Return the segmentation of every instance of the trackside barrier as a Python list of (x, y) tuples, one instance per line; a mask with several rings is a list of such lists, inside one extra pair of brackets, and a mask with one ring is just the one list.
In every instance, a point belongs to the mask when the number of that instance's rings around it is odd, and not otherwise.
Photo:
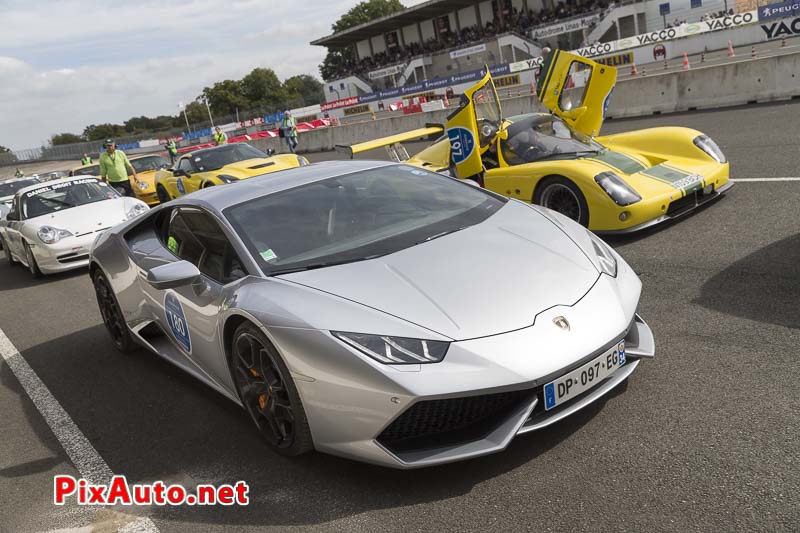
[[(800, 76), (800, 53), (782, 55), (696, 68), (686, 71), (657, 73), (620, 80), (615, 87), (607, 114), (608, 118), (618, 118), (747, 104), (754, 101), (763, 102), (785, 99), (800, 95), (800, 85), (796, 81)], [(306, 132), (301, 136), (299, 149), (304, 152), (330, 151), (337, 144), (353, 144), (422, 127), (427, 123), (445, 123), (448, 109), (429, 112), (395, 116)], [(503, 100), (503, 115), (508, 116), (544, 110), (533, 94)], [(272, 148), (280, 152), (286, 146), (279, 137), (248, 141), (260, 149)]]

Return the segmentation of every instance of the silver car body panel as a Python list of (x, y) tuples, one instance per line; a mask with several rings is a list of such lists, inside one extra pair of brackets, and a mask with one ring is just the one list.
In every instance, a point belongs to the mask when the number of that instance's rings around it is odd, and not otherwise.
[[(511, 200), (485, 222), (377, 259), (266, 278), (222, 213), (225, 208), (250, 198), (331, 177), (392, 163), (346, 161), (302, 167), (184, 196), (99, 236), (92, 251), (92, 268), (100, 268), (107, 276), (130, 329), (142, 344), (238, 403), (228, 363), (226, 344), (232, 325), (246, 319), (258, 325), (284, 359), (299, 392), (317, 450), (395, 468), (416, 468), (502, 451), (515, 435), (549, 425), (601, 397), (632, 373), (640, 359), (654, 356), (653, 333), (636, 314), (642, 283), (620, 256), (616, 278), (599, 272), (587, 231), (576, 224), (541, 208)], [(203, 276), (200, 282), (174, 290), (158, 291), (146, 282), (147, 269), (176, 260), (146, 223), (162, 210), (181, 206), (201, 208), (216, 218), (250, 275), (223, 286)], [(518, 390), (523, 398), (490, 432), (466, 443), (395, 453), (377, 440), (382, 431), (417, 402), (503, 393)], [(630, 361), (582, 396), (545, 417), (531, 415), (537, 407), (536, 390), (625, 338)], [(331, 331), (348, 331), (452, 342), (442, 363), (385, 366), (332, 336)], [(184, 349), (165, 325), (165, 294), (173, 293), (184, 307), (191, 338), (191, 351)], [(570, 331), (554, 326), (553, 319), (560, 316), (570, 321)]]

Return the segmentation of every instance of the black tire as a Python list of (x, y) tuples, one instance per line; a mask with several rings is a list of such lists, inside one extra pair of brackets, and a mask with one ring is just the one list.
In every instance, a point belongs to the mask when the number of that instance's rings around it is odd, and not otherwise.
[(249, 322), (243, 322), (234, 333), (229, 351), (231, 369), (238, 394), (246, 410), (270, 448), (281, 455), (292, 457), (301, 455), (314, 449), (311, 433), (299, 395), (288, 369), (275, 348), (259, 328)]
[(163, 204), (171, 200), (170, 196), (166, 190), (163, 186), (159, 184), (156, 189), (157, 195), (158, 198), (160, 203)]
[(213, 182), (207, 181), (203, 184), (202, 189), (203, 187), (203, 189), (211, 187), (216, 185)]
[(138, 347), (134, 341), (126, 324), (122, 313), (116, 298), (105, 275), (98, 269), (92, 275), (92, 279), (98, 304), (103, 321), (115, 347), (119, 351), (124, 354), (128, 354), (136, 351)]
[(26, 256), (26, 260), (28, 264), (28, 268), (31, 274), (35, 278), (39, 278), (43, 275), (38, 265), (30, 247), (27, 243), (24, 243), (24, 248)]
[(11, 252), (9, 247), (2, 237), (0, 237), (0, 243), (2, 243), (4, 254), (9, 265), (12, 265), (16, 263), (16, 261), (13, 256)]
[(542, 180), (537, 186), (534, 193), (533, 202), (558, 212), (574, 220), (584, 226), (588, 228), (590, 212), (583, 194), (575, 183), (565, 177), (557, 176), (552, 176)]

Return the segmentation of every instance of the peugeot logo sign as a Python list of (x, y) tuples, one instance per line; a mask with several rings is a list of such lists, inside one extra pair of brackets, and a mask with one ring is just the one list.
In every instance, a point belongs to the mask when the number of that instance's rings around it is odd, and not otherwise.
[(565, 331), (569, 331), (570, 329), (570, 325), (566, 318), (562, 316), (559, 316), (553, 319), (553, 323), (561, 329)]

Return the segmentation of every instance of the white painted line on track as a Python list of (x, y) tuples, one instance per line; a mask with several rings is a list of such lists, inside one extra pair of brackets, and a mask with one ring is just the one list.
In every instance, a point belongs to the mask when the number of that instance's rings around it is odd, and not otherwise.
[(769, 178), (740, 178), (732, 179), (732, 181), (736, 183), (741, 182), (785, 182), (800, 181), (800, 177), (771, 177)]
[[(0, 330), (0, 353), (54, 434), (81, 476), (92, 484), (109, 484), (114, 474), (106, 463), (45, 385), (1, 329)], [(159, 531), (150, 518), (142, 517), (126, 524), (120, 531), (131, 532), (154, 533)]]

